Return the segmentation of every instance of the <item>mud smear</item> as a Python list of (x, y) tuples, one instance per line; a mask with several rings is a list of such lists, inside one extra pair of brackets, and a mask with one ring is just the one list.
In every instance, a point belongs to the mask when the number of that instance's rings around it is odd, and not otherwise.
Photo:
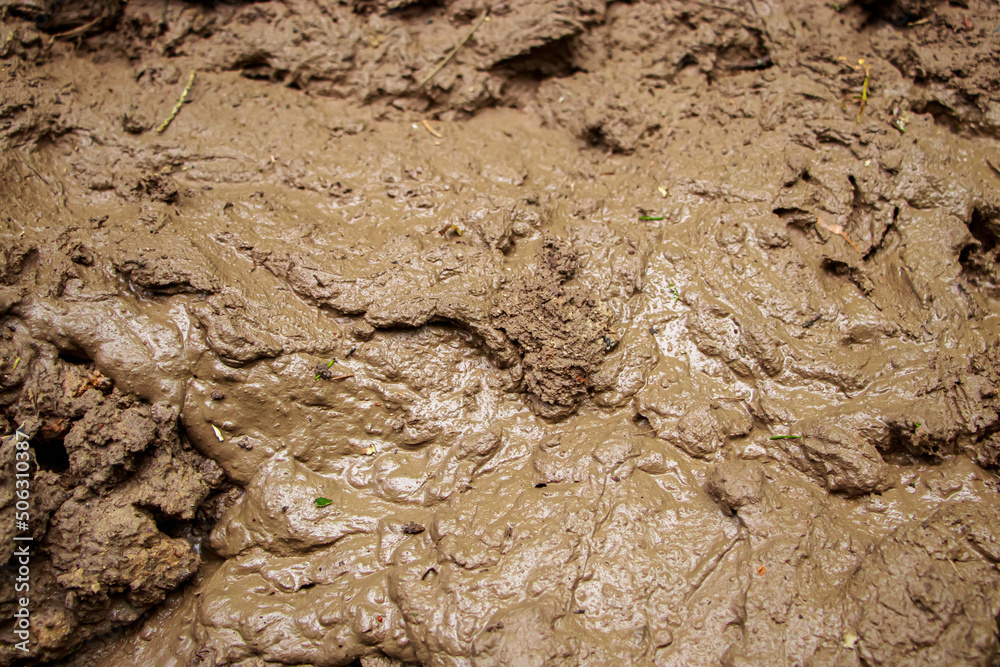
[[(751, 665), (995, 664), (1000, 654), (998, 336), (1000, 186), (997, 11), (986, 3), (632, 2), (518, 0), (496, 5), (460, 52), (423, 87), (418, 84), (483, 15), (480, 2), (101, 3), (24, 0), (2, 4), (0, 139), (0, 427), (33, 436), (33, 651), (16, 652), (10, 620), (0, 622), (2, 664), (131, 665)], [(12, 440), (0, 446), (0, 547), (10, 559), (15, 529)], [(16, 604), (13, 568), (0, 581), (0, 618), (11, 619)], [(170, 127), (158, 133), (194, 69), (194, 85)]]

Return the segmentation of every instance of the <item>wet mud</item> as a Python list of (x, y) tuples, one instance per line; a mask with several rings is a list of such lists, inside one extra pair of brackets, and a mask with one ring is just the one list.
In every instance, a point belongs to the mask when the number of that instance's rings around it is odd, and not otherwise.
[(509, 0), (205, 3), (3, 0), (0, 12), (0, 428), (32, 437), (32, 642), (28, 654), (15, 649), (15, 439), (0, 445), (0, 664), (123, 665), (884, 665), (997, 664), (1000, 659), (1000, 395), (1000, 194), (1000, 11), (991, 2), (905, 2)]

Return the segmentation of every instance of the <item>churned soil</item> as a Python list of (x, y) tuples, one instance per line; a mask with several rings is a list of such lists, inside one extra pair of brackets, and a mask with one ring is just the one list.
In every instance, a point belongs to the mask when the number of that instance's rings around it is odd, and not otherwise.
[(995, 2), (915, 0), (826, 3), (803, 0), (304, 0), (200, 3), (177, 0), (0, 0), (0, 431), (32, 438), (30, 652), (15, 649), (15, 540), (14, 438), (0, 446), (0, 665), (136, 666), (507, 665), (1000, 665), (1000, 309), (1000, 10)]

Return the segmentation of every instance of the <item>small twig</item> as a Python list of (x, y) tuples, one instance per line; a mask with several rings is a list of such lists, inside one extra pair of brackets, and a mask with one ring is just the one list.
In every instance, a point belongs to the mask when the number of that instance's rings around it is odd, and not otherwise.
[(428, 120), (424, 119), (422, 123), (428, 131), (434, 136), (438, 138), (442, 138), (444, 136), (438, 132), (431, 127)]
[(32, 173), (44, 183), (51, 186), (51, 182), (39, 173), (24, 154), (21, 155), (22, 160)]
[(181, 96), (169, 115), (157, 129), (158, 134), (164, 132), (169, 126), (181, 109), (193, 85), (196, 72), (195, 70), (191, 70), (188, 82), (182, 92)]
[(485, 20), (490, 9), (486, 8), (478, 19), (470, 31), (448, 54), (438, 65), (434, 67), (430, 73), (418, 84), (418, 88), (422, 87), (440, 71), (455, 55), (459, 50), (472, 36)]
[(98, 24), (102, 20), (101, 16), (87, 23), (72, 29), (59, 33), (54, 34), (52, 38), (69, 38), (84, 34), (91, 28)]
[(354, 374), (345, 374), (347, 375), (343, 375), (330, 378), (330, 380), (341, 380), (349, 378), (354, 377)]
[(860, 254), (862, 254), (862, 252), (858, 246), (848, 237), (842, 225), (828, 225), (822, 222), (822, 219), (818, 218), (817, 220), (817, 224), (832, 233), (841, 237), (846, 241)]
[(710, 8), (723, 11), (727, 11), (735, 13), (740, 13), (737, 9), (730, 7), (725, 6), (701, 1), (703, 0), (689, 0), (693, 3), (706, 8)]

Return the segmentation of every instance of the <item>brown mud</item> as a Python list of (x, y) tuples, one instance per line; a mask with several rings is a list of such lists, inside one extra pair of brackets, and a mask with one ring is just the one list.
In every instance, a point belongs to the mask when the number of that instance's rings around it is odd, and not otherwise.
[[(0, 446), (0, 550), (8, 567), (0, 581), (0, 664), (131, 665), (881, 665), (1000, 664), (1000, 367), (1000, 65), (1000, 13), (995, 2), (745, 0), (638, 2), (507, 0), (188, 3), (175, 0), (3, 0), (0, 4), (0, 428), (33, 438), (31, 652), (14, 648), (14, 443)], [(420, 81), (478, 24), (467, 44), (423, 86)], [(192, 72), (196, 77), (175, 119), (160, 133)]]

